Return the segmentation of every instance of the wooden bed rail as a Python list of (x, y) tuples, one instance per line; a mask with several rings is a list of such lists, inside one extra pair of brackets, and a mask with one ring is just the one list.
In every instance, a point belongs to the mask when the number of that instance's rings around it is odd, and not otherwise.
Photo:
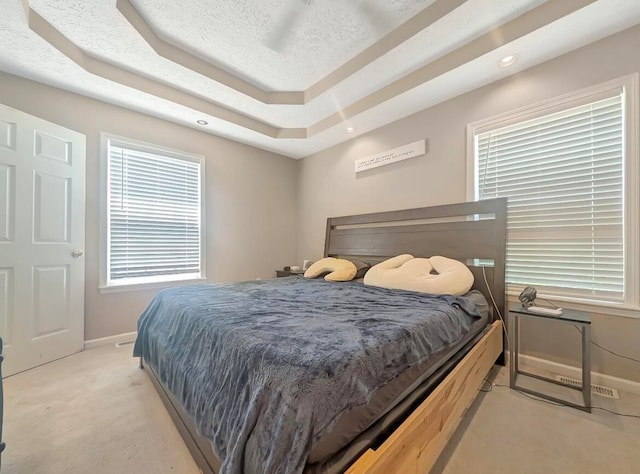
[(495, 321), (485, 335), (428, 397), (376, 450), (369, 449), (347, 470), (347, 474), (393, 474), (428, 473), (454, 432), (462, 417), (477, 395), (479, 388), (502, 350), (502, 330), (500, 321)]

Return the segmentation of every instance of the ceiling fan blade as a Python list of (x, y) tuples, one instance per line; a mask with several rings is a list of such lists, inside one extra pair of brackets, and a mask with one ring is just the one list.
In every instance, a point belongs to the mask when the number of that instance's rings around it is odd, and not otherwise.
[(386, 16), (383, 11), (367, 0), (362, 0), (354, 4), (355, 8), (360, 15), (371, 25), (375, 32), (380, 33), (386, 33), (393, 26), (391, 21)]
[(265, 41), (265, 45), (269, 48), (275, 51), (280, 52), (283, 48), (286, 42), (287, 35), (291, 32), (298, 21), (300, 16), (304, 13), (304, 9), (312, 3), (310, 0), (292, 0), (287, 9), (280, 17), (276, 24), (268, 35)]
[[(301, 16), (307, 12), (307, 7), (313, 6), (314, 0), (291, 0), (287, 8), (278, 20), (276, 24), (266, 38), (264, 44), (269, 48), (280, 53), (286, 44), (288, 35), (299, 21)], [(369, 0), (361, 0), (347, 3), (354, 11), (368, 22), (376, 33), (383, 34), (390, 30), (394, 26), (383, 10), (379, 8)]]

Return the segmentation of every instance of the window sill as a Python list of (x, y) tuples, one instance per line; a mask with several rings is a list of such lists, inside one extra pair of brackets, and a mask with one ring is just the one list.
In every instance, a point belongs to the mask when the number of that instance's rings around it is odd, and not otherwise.
[(98, 290), (100, 294), (105, 294), (126, 292), (139, 291), (162, 289), (178, 286), (183, 286), (207, 282), (206, 277), (200, 277), (198, 278), (193, 278), (181, 280), (174, 280), (158, 282), (139, 283), (131, 284), (112, 285), (108, 286), (104, 285), (99, 286)]
[[(640, 308), (612, 302), (601, 302), (595, 301), (591, 302), (577, 301), (574, 298), (554, 296), (547, 296), (539, 293), (538, 298), (543, 306), (547, 306), (544, 301), (548, 301), (560, 307), (570, 309), (584, 311), (589, 313), (598, 314), (636, 319), (640, 319)], [(519, 291), (508, 291), (507, 294), (509, 302), (518, 302)]]

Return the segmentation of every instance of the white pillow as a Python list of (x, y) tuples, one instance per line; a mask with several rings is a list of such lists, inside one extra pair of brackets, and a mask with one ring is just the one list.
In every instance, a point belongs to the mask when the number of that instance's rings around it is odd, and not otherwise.
[(408, 254), (403, 254), (384, 261), (374, 266), (365, 274), (364, 281), (366, 285), (376, 286), (393, 289), (398, 289), (435, 294), (445, 294), (462, 295), (470, 290), (474, 282), (473, 274), (464, 264), (459, 261), (440, 256), (434, 256), (428, 259), (424, 258), (416, 258)]

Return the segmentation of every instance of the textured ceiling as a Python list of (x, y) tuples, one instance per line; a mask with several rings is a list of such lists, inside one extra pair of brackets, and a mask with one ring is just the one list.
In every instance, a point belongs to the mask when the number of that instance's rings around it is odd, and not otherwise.
[[(640, 22), (640, 0), (455, 0), (249, 0), (239, 1), (183, 0), (1, 0), (0, 5), (0, 70), (2, 70), (293, 157), (304, 156), (353, 137), (344, 130), (353, 125), (360, 134), (459, 94), (554, 57)], [(495, 64), (502, 56), (517, 52), (521, 60), (511, 69), (498, 69)], [(194, 123), (200, 118), (210, 123), (203, 128)]]
[[(186, 47), (259, 85), (272, 90), (304, 90), (373, 43), (430, 4), (434, 0), (316, 0), (307, 5), (303, 0), (242, 0), (228, 1), (190, 0), (187, 7), (181, 2), (170, 0), (136, 0), (132, 2), (157, 33), (169, 42)], [(280, 38), (281, 47), (272, 43)]]

